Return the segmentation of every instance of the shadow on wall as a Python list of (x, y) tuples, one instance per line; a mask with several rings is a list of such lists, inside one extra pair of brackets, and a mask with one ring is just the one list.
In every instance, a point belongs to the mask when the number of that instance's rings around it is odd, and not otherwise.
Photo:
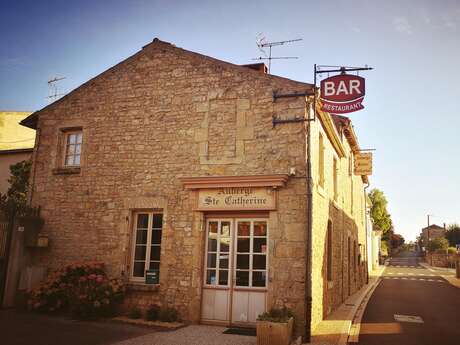
[[(365, 245), (366, 237), (365, 220), (361, 225), (347, 213), (340, 209), (334, 201), (329, 201), (328, 210), (329, 220), (324, 230), (323, 243), (323, 258), (321, 275), (323, 282), (322, 317), (324, 319), (332, 312), (340, 306), (348, 297), (360, 289), (367, 281), (367, 265)], [(351, 215), (358, 218), (361, 213)]]

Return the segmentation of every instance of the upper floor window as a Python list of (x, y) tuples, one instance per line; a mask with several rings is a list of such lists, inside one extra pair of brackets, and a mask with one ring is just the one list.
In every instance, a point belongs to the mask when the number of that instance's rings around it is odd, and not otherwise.
[(338, 165), (337, 160), (335, 157), (333, 160), (333, 197), (336, 202), (338, 199)]
[(319, 181), (319, 185), (322, 187), (324, 187), (324, 150), (325, 152), (324, 144), (324, 140), (322, 134), (319, 134), (319, 153), (318, 151), (319, 156), (318, 167)]
[(64, 166), (69, 167), (76, 166), (80, 166), (81, 159), (82, 139), (82, 133), (81, 129), (76, 131), (70, 131), (65, 133), (65, 147)]

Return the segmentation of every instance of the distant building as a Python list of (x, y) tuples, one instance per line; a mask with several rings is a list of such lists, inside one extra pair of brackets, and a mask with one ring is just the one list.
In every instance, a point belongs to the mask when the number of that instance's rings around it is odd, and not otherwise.
[(0, 193), (5, 193), (9, 186), (8, 180), (10, 175), (10, 165), (14, 164), (21, 161), (30, 159), (33, 150), (35, 139), (35, 130), (19, 125), (20, 122), (32, 113), (28, 112), (0, 111)]
[(446, 237), (445, 236), (446, 229), (443, 227), (439, 226), (435, 224), (430, 225), (430, 226), (423, 228), (420, 236), (421, 242), (423, 247), (426, 247), (427, 243), (431, 240), (438, 238)]

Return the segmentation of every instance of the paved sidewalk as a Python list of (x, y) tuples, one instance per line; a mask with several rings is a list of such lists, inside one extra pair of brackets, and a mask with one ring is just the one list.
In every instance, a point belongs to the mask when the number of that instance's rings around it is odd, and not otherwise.
[(192, 325), (173, 331), (152, 333), (147, 335), (129, 339), (127, 340), (112, 344), (113, 345), (213, 345), (217, 344), (222, 345), (255, 345), (257, 341), (255, 336), (248, 336), (224, 334), (222, 333), (228, 328), (224, 327), (201, 325)]
[(312, 333), (312, 338), (310, 344), (327, 345), (345, 345), (347, 342), (353, 320), (356, 313), (367, 296), (372, 293), (373, 290), (380, 281), (380, 278), (386, 266), (381, 266), (369, 274), (369, 283), (347, 299), (344, 302), (339, 308), (332, 313), (315, 328)]
[(420, 265), (432, 272), (436, 272), (438, 274), (452, 285), (456, 287), (460, 288), (460, 279), (456, 277), (456, 270), (452, 268), (444, 268), (431, 266), (426, 263), (420, 263)]

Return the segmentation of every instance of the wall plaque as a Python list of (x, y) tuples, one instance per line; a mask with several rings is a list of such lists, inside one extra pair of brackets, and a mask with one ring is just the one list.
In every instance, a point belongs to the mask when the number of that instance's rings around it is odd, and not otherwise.
[(212, 210), (217, 210), (221, 211), (226, 210), (271, 210), (276, 209), (276, 191), (270, 187), (221, 187), (223, 188), (205, 189), (200, 189), (198, 192), (197, 210), (203, 211)]

